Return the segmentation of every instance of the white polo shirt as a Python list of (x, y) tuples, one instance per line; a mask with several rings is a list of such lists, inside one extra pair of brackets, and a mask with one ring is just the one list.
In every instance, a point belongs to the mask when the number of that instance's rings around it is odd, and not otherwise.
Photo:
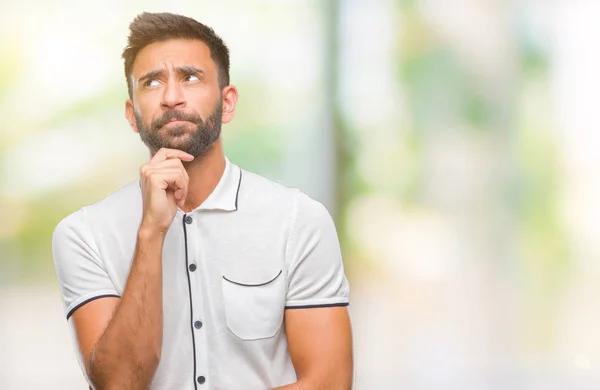
[[(295, 382), (296, 375), (289, 355), (283, 321), (285, 309), (342, 306), (349, 304), (349, 285), (345, 276), (335, 226), (325, 207), (298, 190), (285, 187), (253, 173), (241, 169), (227, 159), (225, 171), (214, 191), (198, 208), (186, 214), (179, 208), (165, 239), (163, 253), (163, 339), (162, 356), (150, 389), (186, 389), (263, 390)], [(140, 182), (136, 180), (94, 204), (82, 208), (63, 219), (55, 228), (52, 245), (55, 265), (67, 319), (81, 306), (95, 299), (123, 294), (133, 257), (142, 211)], [(69, 320), (73, 345), (77, 348), (73, 323)], [(78, 352), (79, 365), (85, 370)]]

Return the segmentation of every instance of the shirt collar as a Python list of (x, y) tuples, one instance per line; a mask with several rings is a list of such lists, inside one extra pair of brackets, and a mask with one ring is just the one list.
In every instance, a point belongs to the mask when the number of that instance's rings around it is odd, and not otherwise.
[(233, 211), (238, 209), (238, 199), (241, 182), (242, 174), (241, 168), (230, 162), (226, 156), (225, 159), (225, 168), (223, 174), (216, 187), (204, 202), (193, 211), (206, 210), (214, 210)]

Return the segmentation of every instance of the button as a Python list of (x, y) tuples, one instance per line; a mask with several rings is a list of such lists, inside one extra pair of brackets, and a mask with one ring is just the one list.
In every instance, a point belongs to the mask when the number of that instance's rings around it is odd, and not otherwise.
[(185, 218), (185, 223), (190, 224), (192, 223), (193, 219), (192, 217), (186, 215)]
[(194, 272), (196, 269), (197, 268), (195, 264), (190, 264), (188, 268), (189, 268), (189, 271)]
[(203, 325), (201, 321), (195, 321), (194, 326), (196, 329), (200, 329)]
[(197, 379), (198, 383), (200, 384), (204, 384), (206, 380), (204, 376), (199, 376)]

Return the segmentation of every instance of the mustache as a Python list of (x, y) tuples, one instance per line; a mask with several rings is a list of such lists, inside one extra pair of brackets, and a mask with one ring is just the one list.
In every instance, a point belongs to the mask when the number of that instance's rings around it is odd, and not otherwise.
[(161, 128), (165, 125), (174, 120), (188, 121), (197, 124), (204, 123), (200, 115), (196, 113), (187, 113), (181, 110), (174, 109), (166, 112), (160, 117), (152, 121), (151, 128), (156, 130)]

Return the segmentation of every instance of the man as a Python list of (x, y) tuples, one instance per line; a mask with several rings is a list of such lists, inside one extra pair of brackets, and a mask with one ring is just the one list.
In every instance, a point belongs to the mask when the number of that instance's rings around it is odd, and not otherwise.
[(126, 118), (151, 152), (151, 159), (140, 168), (140, 178), (92, 205), (85, 206), (63, 219), (54, 230), (53, 254), (67, 318), (78, 353), (79, 362), (90, 386), (99, 389), (351, 389), (353, 362), (351, 327), (347, 310), (349, 289), (344, 272), (335, 227), (325, 207), (295, 189), (286, 188), (236, 166), (224, 156), (220, 134), (221, 124), (231, 121), (239, 93), (229, 82), (229, 56), (227, 47), (211, 28), (181, 15), (142, 13), (131, 23), (128, 44), (123, 53), (129, 96), (126, 106)]

